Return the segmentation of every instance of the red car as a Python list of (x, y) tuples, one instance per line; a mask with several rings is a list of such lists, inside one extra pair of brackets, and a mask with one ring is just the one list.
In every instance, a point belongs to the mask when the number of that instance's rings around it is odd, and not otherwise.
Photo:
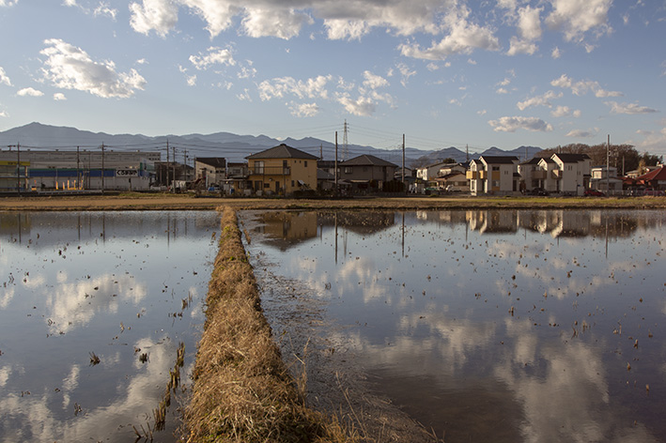
[(584, 194), (585, 196), (589, 196), (602, 197), (606, 195), (602, 192), (598, 190), (594, 190), (590, 189), (588, 190), (586, 190)]

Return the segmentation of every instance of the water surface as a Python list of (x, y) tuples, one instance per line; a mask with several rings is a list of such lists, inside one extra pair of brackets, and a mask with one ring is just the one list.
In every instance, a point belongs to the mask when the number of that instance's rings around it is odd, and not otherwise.
[[(216, 252), (215, 232), (219, 232), (219, 215), (215, 212), (142, 212), (30, 213), (0, 213), (0, 426), (0, 441), (62, 442), (91, 441), (125, 442), (135, 440), (135, 426), (140, 432), (154, 426), (153, 412), (163, 397), (180, 343), (185, 344), (185, 367), (181, 369), (181, 379), (185, 382), (193, 361), (203, 319), (202, 305)], [(154, 433), (155, 441), (176, 441), (172, 434), (178, 425), (177, 390), (173, 395), (164, 431)], [(99, 358), (99, 363), (93, 364), (92, 353)]]
[(374, 392), (387, 398), (446, 441), (541, 442), (611, 441), (632, 442), (666, 441), (666, 366), (665, 362), (666, 270), (664, 259), (664, 227), (666, 215), (663, 211), (481, 211), (367, 212), (244, 212), (252, 241), (248, 248), (259, 273), (263, 267), (283, 279), (298, 281), (325, 304), (324, 317), (339, 326), (329, 331), (331, 343), (367, 375)]

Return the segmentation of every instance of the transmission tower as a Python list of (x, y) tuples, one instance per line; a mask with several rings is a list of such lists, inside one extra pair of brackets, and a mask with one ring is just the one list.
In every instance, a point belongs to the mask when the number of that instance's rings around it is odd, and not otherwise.
[(343, 151), (342, 160), (345, 161), (347, 160), (348, 150), (348, 125), (345, 118), (344, 124), (343, 141)]

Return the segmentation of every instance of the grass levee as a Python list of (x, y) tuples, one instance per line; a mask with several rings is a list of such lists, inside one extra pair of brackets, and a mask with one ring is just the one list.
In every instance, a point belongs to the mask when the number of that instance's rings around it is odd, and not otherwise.
[(185, 439), (189, 442), (334, 442), (350, 441), (341, 426), (334, 420), (305, 406), (305, 402), (281, 357), (280, 351), (272, 336), (270, 327), (262, 312), (259, 293), (252, 268), (248, 261), (243, 245), (235, 211), (228, 207), (223, 209), (218, 254), (215, 261), (206, 301), (206, 319), (193, 373), (192, 397), (185, 411)]

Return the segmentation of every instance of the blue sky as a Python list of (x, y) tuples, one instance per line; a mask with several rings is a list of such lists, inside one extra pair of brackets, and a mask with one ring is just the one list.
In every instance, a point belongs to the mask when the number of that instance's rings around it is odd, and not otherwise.
[(472, 152), (494, 146), (509, 150), (525, 144), (545, 148), (579, 142), (589, 144), (605, 143), (608, 135), (613, 143), (631, 143), (640, 151), (666, 156), (666, 0), (353, 0), (345, 1), (323, 0), (0, 0), (0, 130), (5, 130), (35, 121), (99, 132), (155, 135), (226, 132), (283, 138), (312, 136), (332, 141), (337, 130), (341, 141), (344, 120), (349, 123), (349, 143), (385, 148), (399, 148), (404, 133), (408, 146), (426, 149), (469, 146)]

